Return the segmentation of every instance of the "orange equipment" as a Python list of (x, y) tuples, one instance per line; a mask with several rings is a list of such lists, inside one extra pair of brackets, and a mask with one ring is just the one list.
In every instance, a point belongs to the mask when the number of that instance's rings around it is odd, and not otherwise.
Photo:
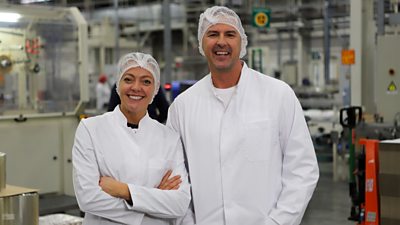
[(379, 167), (378, 150), (379, 142), (378, 140), (360, 139), (359, 142), (360, 145), (364, 145), (365, 153), (365, 203), (361, 204), (363, 217), (361, 222), (358, 224), (363, 225), (380, 225), (379, 202), (378, 175), (379, 171)]

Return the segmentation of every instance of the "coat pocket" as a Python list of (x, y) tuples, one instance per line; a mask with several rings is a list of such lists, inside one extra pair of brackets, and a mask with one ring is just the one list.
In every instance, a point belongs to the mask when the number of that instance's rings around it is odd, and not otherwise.
[(276, 142), (276, 137), (278, 130), (274, 129), (275, 126), (273, 125), (272, 121), (268, 120), (262, 120), (258, 121), (250, 122), (245, 124), (244, 135), (244, 139), (242, 147), (244, 148), (246, 158), (250, 161), (254, 162), (261, 161), (266, 161), (269, 157), (274, 145)]
[(170, 160), (162, 159), (150, 159), (148, 163), (148, 177), (147, 182), (148, 186), (153, 187), (157, 187), (161, 181), (162, 178), (169, 169), (173, 169), (174, 167), (174, 161)]

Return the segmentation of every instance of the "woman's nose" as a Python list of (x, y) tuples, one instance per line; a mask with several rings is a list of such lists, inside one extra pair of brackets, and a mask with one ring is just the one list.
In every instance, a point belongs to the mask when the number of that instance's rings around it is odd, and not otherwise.
[(140, 82), (136, 81), (134, 81), (131, 86), (131, 89), (134, 90), (139, 90), (140, 88)]

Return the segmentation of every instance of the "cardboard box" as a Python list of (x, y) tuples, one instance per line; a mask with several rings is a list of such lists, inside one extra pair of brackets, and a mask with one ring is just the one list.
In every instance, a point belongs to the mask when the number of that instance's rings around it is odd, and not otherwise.
[(400, 225), (400, 158), (400, 139), (396, 139), (398, 140), (384, 141), (380, 142), (379, 147), (379, 183), (380, 201), (380, 205), (381, 225)]
[(0, 225), (16, 224), (21, 225), (38, 225), (39, 221), (39, 196), (36, 189), (32, 189), (21, 187), (6, 185), (6, 188), (0, 192)]
[(6, 188), (1, 191), (0, 192), (0, 198), (12, 196), (19, 195), (27, 193), (37, 193), (38, 191), (37, 189), (33, 189), (22, 187), (14, 186), (10, 185), (6, 185)]

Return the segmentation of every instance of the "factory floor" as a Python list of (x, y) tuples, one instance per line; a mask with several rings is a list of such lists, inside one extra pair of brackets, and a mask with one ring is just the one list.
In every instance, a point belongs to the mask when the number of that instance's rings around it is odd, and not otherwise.
[(307, 209), (303, 218), (301, 225), (355, 225), (356, 222), (347, 220), (350, 214), (351, 202), (348, 189), (348, 183), (345, 181), (339, 181), (335, 182), (333, 181), (332, 162), (319, 162), (320, 176), (316, 189)]
[[(355, 222), (347, 220), (348, 216), (349, 216), (351, 203), (348, 193), (348, 184), (344, 181), (333, 182), (332, 162), (319, 162), (320, 174), (320, 178), (313, 196), (304, 215), (301, 225), (355, 225)], [(65, 213), (76, 216), (80, 215), (80, 210), (70, 210)]]

